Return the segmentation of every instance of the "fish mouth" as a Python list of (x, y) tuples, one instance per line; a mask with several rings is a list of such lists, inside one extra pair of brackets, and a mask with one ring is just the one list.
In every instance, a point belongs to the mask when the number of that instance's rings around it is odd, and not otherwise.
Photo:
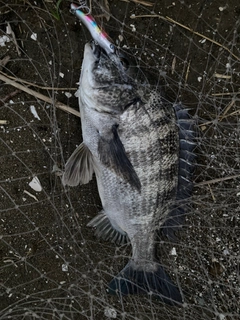
[(93, 55), (97, 58), (95, 59), (99, 59), (102, 53), (103, 54), (107, 56), (108, 56), (105, 50), (97, 43), (93, 40), (91, 41), (89, 42), (91, 43), (89, 43), (92, 50)]
[(122, 60), (119, 56), (118, 51), (115, 51), (115, 53), (109, 53), (95, 41), (93, 40), (92, 39), (89, 43), (91, 49), (93, 54), (96, 59), (96, 63), (99, 62), (100, 58), (103, 56), (104, 59), (108, 60), (108, 59), (112, 61), (117, 67), (121, 69), (122, 67)]
[(124, 73), (125, 72), (126, 72), (129, 66), (129, 64), (128, 60), (123, 57), (125, 56), (120, 55), (120, 52), (116, 50), (115, 53), (107, 53), (106, 50), (101, 47), (96, 41), (92, 40), (89, 43), (91, 49), (93, 54), (96, 59), (96, 61), (94, 62), (98, 63), (102, 55), (106, 59), (108, 59), (112, 61), (118, 69)]

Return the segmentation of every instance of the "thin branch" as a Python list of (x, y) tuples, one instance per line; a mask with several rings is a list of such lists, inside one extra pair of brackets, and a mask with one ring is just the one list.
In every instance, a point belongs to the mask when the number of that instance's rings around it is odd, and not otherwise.
[[(5, 73), (0, 71), (0, 73), (9, 78), (10, 79), (15, 80), (13, 81), (18, 82), (26, 84), (30, 86), (31, 86), (44, 90), (51, 90), (60, 91), (60, 90), (64, 91), (66, 90), (71, 91), (75, 91), (78, 89), (76, 88), (59, 87), (52, 87), (41, 86), (25, 80), (8, 75)], [(0, 63), (1, 65), (1, 61), (0, 59)]]
[(17, 89), (16, 90), (10, 93), (4, 97), (2, 98), (0, 98), (0, 105), (2, 105), (9, 100), (18, 94), (20, 91), (21, 90)]
[(10, 23), (7, 23), (9, 34), (13, 35), (12, 36), (12, 38), (14, 45), (15, 45), (18, 56), (21, 56), (21, 51), (17, 42), (15, 34), (12, 29)]
[(210, 185), (208, 184), (209, 189), (212, 197), (213, 201), (216, 202), (216, 199)]
[(2, 74), (0, 74), (0, 80), (1, 80), (7, 84), (12, 86), (29, 94), (37, 98), (50, 104), (52, 104), (59, 109), (74, 115), (78, 117), (80, 117), (80, 113), (74, 109), (60, 102), (56, 101), (53, 100), (53, 99), (46, 96), (40, 93), (22, 85)]
[(6, 66), (6, 65), (9, 61), (10, 60), (10, 56), (8, 55), (6, 56), (2, 59), (0, 61), (0, 70), (2, 70), (2, 68)]
[(216, 120), (220, 122), (224, 119), (229, 118), (227, 117), (234, 116), (240, 114), (240, 110), (233, 111), (232, 113), (227, 113), (232, 107), (235, 103), (236, 101), (237, 100), (233, 99), (226, 108), (224, 112), (215, 119), (210, 121), (204, 122), (206, 123), (199, 124), (200, 127), (203, 127), (210, 124), (213, 124)]
[(129, 2), (131, 1), (137, 4), (140, 4), (146, 6), (150, 7), (148, 6), (153, 6), (153, 3), (147, 1), (139, 0), (122, 0), (120, 1)]
[(201, 182), (200, 182), (194, 185), (196, 186), (200, 186), (205, 185), (212, 184), (224, 181), (235, 179), (240, 177), (240, 174), (236, 175), (230, 176), (227, 177), (219, 178), (214, 179)]
[[(228, 105), (223, 113), (219, 118), (220, 122), (221, 121), (225, 118), (229, 116), (228, 112), (234, 105), (236, 101), (234, 98)], [(239, 111), (238, 109), (237, 111)]]
[(186, 30), (200, 37), (205, 39), (214, 44), (222, 48), (227, 51), (230, 55), (240, 61), (240, 57), (239, 57), (233, 53), (230, 49), (216, 41), (198, 32), (197, 32), (190, 28), (182, 24), (167, 16), (165, 17), (160, 15), (154, 14), (152, 15), (142, 15), (134, 16), (136, 15), (132, 15), (129, 17), (133, 19), (140, 18), (158, 18), (168, 22), (170, 22), (177, 25)]
[(211, 94), (211, 96), (217, 96), (215, 97), (219, 96), (223, 96), (236, 95), (240, 94), (240, 90), (239, 92), (223, 92), (219, 93)]
[(227, 75), (216, 73), (214, 73), (213, 76), (219, 79), (231, 79), (231, 75)]

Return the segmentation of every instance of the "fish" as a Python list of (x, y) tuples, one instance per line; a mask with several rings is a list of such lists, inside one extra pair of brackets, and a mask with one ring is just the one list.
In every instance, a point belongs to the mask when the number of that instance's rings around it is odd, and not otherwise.
[(80, 108), (82, 135), (83, 140), (67, 161), (62, 179), (63, 185), (74, 186), (81, 184), (87, 184), (95, 175), (102, 206), (102, 210), (86, 225), (95, 229), (95, 233), (98, 238), (121, 245), (130, 242), (132, 249), (132, 256), (126, 266), (109, 283), (107, 290), (110, 294), (124, 296), (135, 294), (148, 294), (167, 304), (174, 306), (181, 306), (184, 300), (183, 295), (163, 267), (157, 254), (159, 231), (171, 240), (175, 238), (175, 233), (181, 226), (184, 220), (185, 206), (192, 192), (193, 185), (192, 180), (195, 155), (195, 123), (180, 103), (170, 103), (161, 90), (154, 89), (139, 77), (140, 70), (135, 61), (124, 53), (106, 51), (106, 48), (95, 41), (89, 41), (85, 46), (77, 96)]

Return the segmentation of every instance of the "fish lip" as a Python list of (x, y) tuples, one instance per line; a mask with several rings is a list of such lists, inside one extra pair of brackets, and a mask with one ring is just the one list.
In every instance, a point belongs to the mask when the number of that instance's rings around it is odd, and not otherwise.
[(103, 55), (112, 61), (120, 68), (122, 67), (121, 62), (120, 63), (119, 57), (117, 53), (109, 53), (94, 40), (91, 40), (89, 43), (89, 45), (92, 51), (92, 53), (96, 59), (96, 61), (94, 62), (98, 63), (100, 59), (101, 56)]
[(89, 43), (90, 46), (92, 50), (93, 55), (95, 56), (97, 60), (100, 58), (101, 54), (104, 54), (108, 56), (105, 50), (97, 43), (93, 40), (92, 39)]

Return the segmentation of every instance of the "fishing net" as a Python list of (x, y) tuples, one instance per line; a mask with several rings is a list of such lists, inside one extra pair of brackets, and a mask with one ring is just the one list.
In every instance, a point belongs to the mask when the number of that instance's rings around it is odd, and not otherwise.
[(73, 188), (63, 187), (61, 177), (65, 162), (82, 140), (77, 98), (73, 95), (77, 88), (85, 43), (90, 39), (90, 34), (69, 11), (70, 1), (19, 1), (0, 1), (0, 51), (1, 55), (0, 88), (0, 159), (1, 163), (0, 190), (0, 319), (178, 319), (211, 319), (228, 320), (239, 319), (240, 309), (239, 275), (240, 171), (239, 79), (240, 69), (239, 4), (235, 1), (191, 1), (125, 0), (93, 1), (79, 4), (86, 5), (118, 46), (136, 58), (143, 74), (155, 79), (152, 89), (162, 86), (171, 102), (181, 102), (197, 122), (196, 168), (194, 174), (194, 188), (184, 226), (178, 234), (177, 241), (172, 242), (162, 236), (158, 248), (161, 262), (185, 297), (183, 307), (179, 308), (169, 306), (149, 296), (134, 295), (126, 297), (111, 296), (106, 291), (107, 284), (127, 263), (131, 255), (130, 245), (118, 246), (96, 239), (93, 230), (85, 226), (102, 208), (95, 180), (86, 185)]

